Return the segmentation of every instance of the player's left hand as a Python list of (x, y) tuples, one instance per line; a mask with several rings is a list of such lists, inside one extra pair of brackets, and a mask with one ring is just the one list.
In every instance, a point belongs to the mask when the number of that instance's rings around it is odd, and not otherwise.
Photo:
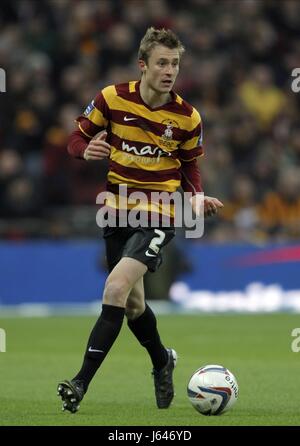
[(214, 197), (204, 196), (204, 216), (207, 217), (217, 214), (219, 208), (223, 208), (225, 206), (224, 205), (221, 201)]
[(216, 198), (214, 197), (204, 196), (204, 202), (202, 205), (202, 200), (198, 198), (198, 200), (196, 199), (196, 195), (190, 198), (192, 208), (195, 213), (195, 214), (199, 216), (201, 212), (201, 207), (203, 204), (204, 208), (204, 217), (209, 217), (214, 215), (219, 211), (217, 210), (224, 207), (224, 206), (222, 202)]

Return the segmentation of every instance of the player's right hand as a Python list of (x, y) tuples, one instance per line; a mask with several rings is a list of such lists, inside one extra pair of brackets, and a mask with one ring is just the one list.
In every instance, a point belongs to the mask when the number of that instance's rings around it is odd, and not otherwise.
[(106, 142), (107, 133), (108, 132), (104, 131), (96, 138), (91, 140), (84, 152), (83, 156), (85, 160), (89, 161), (92, 160), (101, 160), (109, 157), (111, 148), (110, 144)]

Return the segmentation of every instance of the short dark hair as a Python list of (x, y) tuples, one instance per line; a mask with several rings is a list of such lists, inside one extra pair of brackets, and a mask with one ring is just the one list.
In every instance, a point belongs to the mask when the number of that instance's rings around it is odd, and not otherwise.
[(155, 46), (159, 45), (163, 45), (171, 49), (178, 49), (180, 57), (184, 53), (185, 49), (181, 42), (177, 36), (172, 30), (168, 29), (155, 29), (153, 26), (147, 29), (146, 33), (142, 39), (140, 45), (138, 53), (138, 58), (146, 62), (147, 63), (151, 51)]

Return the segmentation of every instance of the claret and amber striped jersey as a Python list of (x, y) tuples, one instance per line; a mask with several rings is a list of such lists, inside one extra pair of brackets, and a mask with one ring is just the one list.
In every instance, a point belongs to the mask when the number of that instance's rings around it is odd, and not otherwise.
[(194, 108), (173, 91), (171, 93), (171, 101), (157, 108), (151, 108), (142, 100), (139, 87), (141, 81), (133, 81), (123, 84), (108, 86), (100, 92), (77, 120), (81, 132), (91, 138), (105, 128), (108, 134), (106, 140), (111, 146), (107, 186), (107, 190), (117, 194), (119, 184), (127, 184), (128, 191), (139, 190), (148, 193), (152, 191), (159, 191), (174, 192), (180, 185), (181, 180), (180, 167), (182, 161), (190, 161), (203, 154), (202, 141), (202, 130), (200, 114)]

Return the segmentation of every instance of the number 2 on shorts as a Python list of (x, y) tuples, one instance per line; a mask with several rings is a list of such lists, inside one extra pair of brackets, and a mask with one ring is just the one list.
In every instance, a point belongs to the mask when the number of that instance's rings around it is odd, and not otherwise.
[(157, 254), (158, 254), (159, 250), (160, 250), (160, 246), (163, 242), (165, 238), (166, 234), (162, 231), (158, 229), (154, 229), (154, 231), (158, 236), (152, 238), (152, 239), (149, 245), (149, 249), (150, 249)]

